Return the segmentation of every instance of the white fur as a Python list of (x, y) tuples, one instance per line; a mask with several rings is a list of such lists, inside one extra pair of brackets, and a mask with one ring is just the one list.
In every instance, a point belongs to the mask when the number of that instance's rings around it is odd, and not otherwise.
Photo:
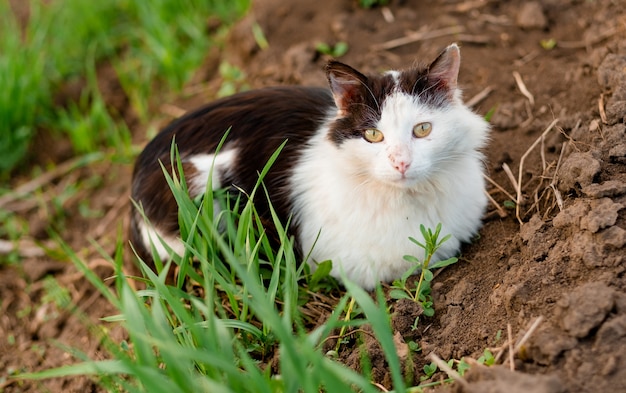
[[(408, 254), (423, 258), (423, 250), (408, 240), (410, 236), (422, 241), (420, 223), (433, 230), (439, 222), (443, 227), (441, 235), (452, 235), (435, 256), (438, 260), (458, 253), (461, 241), (468, 241), (481, 225), (481, 217), (487, 202), (484, 190), (482, 156), (477, 150), (486, 142), (488, 126), (485, 121), (462, 104), (458, 92), (455, 97), (455, 104), (449, 109), (433, 108), (420, 103), (419, 98), (397, 92), (386, 98), (377, 127), (385, 135), (381, 143), (369, 143), (362, 139), (348, 139), (338, 147), (327, 137), (328, 128), (323, 129), (311, 142), (296, 166), (291, 181), (295, 223), (300, 227), (299, 237), (305, 255), (312, 249), (310, 263), (313, 269), (318, 262), (330, 259), (335, 263), (331, 275), (338, 277), (344, 276), (365, 288), (373, 288), (378, 281), (389, 281), (400, 277), (411, 265), (402, 258)], [(432, 122), (432, 133), (424, 138), (415, 138), (412, 134), (413, 125), (422, 122)], [(393, 167), (396, 161), (405, 161), (409, 166), (404, 174)]]
[[(216, 190), (222, 187), (223, 177), (233, 167), (233, 163), (237, 156), (238, 151), (234, 148), (225, 149), (217, 154), (200, 154), (186, 158), (185, 162), (191, 163), (197, 171), (196, 175), (186, 179), (188, 184), (190, 196), (194, 198), (205, 192), (210, 174), (213, 172), (212, 183), (212, 189)], [(169, 235), (149, 224), (146, 224), (143, 219), (138, 219), (137, 224), (142, 238), (143, 244), (148, 247), (153, 244), (159, 256), (163, 259), (169, 258), (170, 253), (168, 253), (163, 243), (167, 244), (174, 252), (180, 255), (184, 254), (184, 245), (180, 238)], [(218, 202), (214, 200), (214, 217), (218, 216), (220, 207)]]
[(146, 223), (143, 219), (139, 219), (136, 224), (138, 227), (141, 235), (142, 243), (149, 249), (151, 244), (153, 245), (157, 253), (162, 260), (166, 260), (170, 257), (170, 253), (166, 249), (164, 243), (169, 247), (177, 254), (182, 255), (184, 252), (184, 246), (182, 242), (179, 238), (167, 235), (153, 226)]
[(192, 164), (199, 173), (188, 181), (191, 196), (195, 197), (205, 191), (210, 174), (213, 172), (212, 183), (213, 191), (222, 187), (222, 179), (219, 175), (228, 173), (229, 169), (233, 167), (233, 162), (237, 159), (238, 150), (235, 148), (230, 148), (219, 152), (217, 155), (213, 154), (201, 154), (189, 157), (186, 161)]

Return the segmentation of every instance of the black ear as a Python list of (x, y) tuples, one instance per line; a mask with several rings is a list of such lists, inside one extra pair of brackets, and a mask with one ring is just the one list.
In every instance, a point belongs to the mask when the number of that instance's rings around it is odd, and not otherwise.
[(432, 62), (428, 68), (428, 77), (441, 81), (447, 88), (451, 91), (457, 88), (457, 83), (460, 64), (460, 51), (458, 46), (456, 43), (450, 45)]
[(351, 67), (335, 60), (330, 60), (325, 68), (332, 93), (340, 116), (344, 116), (348, 108), (351, 103), (361, 101), (365, 90), (366, 92), (367, 77)]

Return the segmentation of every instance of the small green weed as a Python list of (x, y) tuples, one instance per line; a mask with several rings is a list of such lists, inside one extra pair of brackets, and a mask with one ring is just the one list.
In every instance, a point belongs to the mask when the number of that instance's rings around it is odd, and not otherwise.
[(371, 8), (377, 6), (383, 6), (388, 4), (390, 0), (359, 0), (359, 5), (363, 8)]
[(334, 45), (330, 45), (326, 43), (321, 42), (316, 45), (316, 51), (322, 54), (330, 56), (336, 58), (340, 57), (346, 54), (349, 50), (349, 46), (346, 42), (340, 41)]
[(249, 86), (246, 82), (246, 73), (239, 68), (223, 60), (219, 67), (219, 72), (222, 79), (222, 83), (217, 93), (217, 97), (223, 97), (231, 95), (241, 91), (249, 90)]
[(486, 113), (484, 117), (485, 121), (490, 122), (498, 107), (494, 106)]
[[(408, 255), (403, 258), (409, 262), (413, 263), (413, 266), (404, 273), (400, 279), (393, 282), (391, 287), (390, 296), (395, 299), (406, 298), (418, 302), (422, 305), (424, 315), (429, 317), (434, 315), (434, 311), (432, 299), (430, 282), (432, 281), (433, 277), (432, 269), (441, 268), (455, 263), (459, 260), (455, 257), (440, 261), (431, 262), (432, 258), (443, 243), (449, 239), (452, 235), (446, 235), (439, 241), (442, 225), (438, 224), (434, 232), (430, 228), (426, 229), (423, 224), (419, 227), (424, 239), (424, 244), (411, 237), (410, 241), (414, 243), (419, 247), (425, 250), (425, 259), (423, 262), (414, 256)], [(409, 289), (408, 279), (419, 269), (421, 269), (420, 277), (415, 289)]]
[(326, 293), (333, 290), (337, 290), (340, 286), (338, 282), (334, 277), (330, 276), (330, 273), (332, 269), (332, 261), (329, 260), (319, 263), (313, 273), (310, 272), (310, 268), (307, 263), (304, 267), (305, 271), (306, 285), (308, 291), (318, 293)]
[(423, 371), (424, 375), (420, 377), (420, 380), (423, 381), (429, 379), (437, 372), (438, 368), (437, 364), (433, 362), (430, 363), (423, 366)]
[(269, 48), (269, 42), (268, 42), (264, 32), (259, 24), (255, 22), (252, 26), (252, 33), (255, 40), (260, 49), (265, 50), (265, 49)]
[(506, 200), (503, 202), (503, 206), (508, 209), (510, 210), (514, 210), (516, 207), (517, 206), (515, 202), (511, 200)]
[(540, 40), (540, 44), (543, 49), (546, 50), (550, 50), (554, 49), (557, 45), (557, 41), (553, 38), (548, 38), (550, 39), (544, 39)]
[(0, 267), (4, 264), (15, 264), (20, 260), (19, 253), (18, 240), (24, 235), (28, 233), (28, 222), (23, 218), (11, 211), (0, 209), (0, 222), (3, 222), (0, 226), (0, 239), (8, 239), (3, 241), (6, 245), (13, 244), (11, 251), (0, 253)]
[(483, 354), (477, 360), (478, 363), (481, 364), (488, 366), (491, 366), (495, 364), (495, 358), (491, 351), (487, 349), (484, 349)]

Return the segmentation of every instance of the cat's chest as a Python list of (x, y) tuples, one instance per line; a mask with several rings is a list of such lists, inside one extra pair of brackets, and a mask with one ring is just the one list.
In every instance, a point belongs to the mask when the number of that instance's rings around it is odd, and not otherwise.
[(304, 154), (300, 163), (295, 167), (292, 179), (292, 201), (294, 220), (298, 227), (299, 242), (305, 255), (310, 254), (315, 263), (331, 258), (335, 264), (341, 264), (341, 269), (352, 279), (368, 285), (378, 279), (391, 279), (400, 275), (410, 267), (402, 256), (410, 254), (423, 258), (423, 251), (410, 241), (410, 236), (421, 240), (420, 224), (433, 228), (442, 218), (435, 205), (430, 206), (426, 203), (428, 196), (397, 189), (393, 186), (375, 182), (354, 174), (339, 152), (325, 147), (323, 142), (316, 145), (314, 140), (312, 148)]
[(383, 246), (394, 246), (398, 238), (402, 238), (401, 242), (407, 241), (408, 236), (418, 237), (420, 224), (429, 224), (436, 219), (437, 213), (424, 206), (423, 197), (399, 192), (383, 185), (362, 184), (357, 180), (343, 175), (341, 170), (321, 170), (321, 162), (316, 171), (308, 171), (310, 182), (294, 187), (297, 191), (293, 201), (295, 219), (305, 237), (310, 238), (313, 232), (321, 231), (323, 238), (334, 239), (338, 242), (346, 242), (346, 247), (352, 243), (360, 243), (359, 238), (366, 242), (379, 240)]

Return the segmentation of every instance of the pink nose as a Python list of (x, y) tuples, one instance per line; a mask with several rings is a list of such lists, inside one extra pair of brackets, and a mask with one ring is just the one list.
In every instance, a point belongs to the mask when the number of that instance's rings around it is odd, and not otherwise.
[(410, 165), (411, 164), (404, 161), (399, 161), (393, 163), (394, 168), (402, 174), (404, 175), (409, 167)]

